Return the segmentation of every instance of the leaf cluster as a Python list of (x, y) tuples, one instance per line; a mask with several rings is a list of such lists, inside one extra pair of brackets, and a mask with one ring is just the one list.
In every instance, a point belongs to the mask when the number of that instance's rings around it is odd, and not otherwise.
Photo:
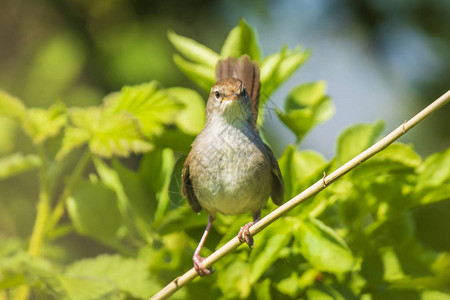
[[(46, 109), (28, 108), (19, 99), (0, 91), (0, 114), (15, 121), (28, 137), (34, 147), (0, 158), (0, 188), (16, 179), (17, 175), (37, 169), (34, 179), (39, 182), (38, 214), (31, 241), (0, 236), (0, 298), (26, 299), (30, 286), (35, 299), (146, 299), (192, 266), (192, 255), (207, 222), (206, 213), (194, 214), (180, 195), (181, 169), (190, 145), (205, 123), (204, 102), (198, 92), (180, 87), (162, 88), (155, 81), (141, 85), (124, 87), (121, 91), (107, 95), (100, 106), (85, 108), (66, 107), (61, 101)], [(449, 212), (450, 188), (450, 149), (422, 159), (409, 144), (395, 143), (359, 167), (255, 236), (255, 248), (250, 251), (243, 246), (214, 265), (217, 273), (189, 284), (172, 297), (182, 299), (205, 298), (206, 293), (212, 299), (449, 299), (450, 273), (450, 245), (439, 242), (450, 229), (448, 222), (423, 239), (419, 234), (423, 210), (438, 205)], [(377, 141), (383, 130), (383, 122), (355, 125), (344, 131), (337, 140), (335, 157), (329, 161), (315, 151), (298, 149), (301, 140), (313, 127), (329, 119), (335, 111), (323, 81), (299, 84), (287, 95), (284, 110), (277, 110), (278, 117), (296, 135), (296, 143), (287, 147), (278, 161), (285, 181), (286, 201), (313, 183)], [(178, 67), (202, 89), (208, 90), (214, 82), (215, 65), (219, 59), (247, 54), (261, 65), (262, 106), (274, 91), (292, 75), (309, 56), (309, 50), (281, 48), (279, 52), (263, 57), (255, 30), (243, 20), (229, 33), (219, 54), (191, 39), (169, 31), (168, 38), (178, 52), (173, 58)], [(207, 255), (236, 235), (249, 216), (218, 216), (202, 253)], [(81, 236), (107, 248), (110, 254), (100, 253), (89, 258), (79, 257), (62, 242), (72, 236)], [(124, 158), (140, 154), (134, 168)], [(33, 240), (41, 238), (40, 251), (35, 252)], [(262, 214), (266, 214), (275, 207), (270, 202)]]

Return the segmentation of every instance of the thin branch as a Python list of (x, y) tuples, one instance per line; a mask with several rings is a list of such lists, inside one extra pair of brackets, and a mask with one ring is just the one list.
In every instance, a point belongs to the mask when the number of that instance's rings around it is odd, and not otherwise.
[[(337, 179), (341, 177), (365, 161), (384, 149), (398, 139), (421, 121), (450, 101), (450, 90), (436, 100), (409, 120), (403, 123), (389, 134), (372, 146), (343, 165), (327, 176), (325, 176), (308, 188), (290, 200), (267, 215), (249, 229), (252, 235), (257, 234), (270, 224), (297, 206), (324, 189)], [(190, 270), (172, 281), (149, 300), (165, 299), (192, 280), (198, 275), (192, 267)], [(237, 237), (234, 238), (203, 260), (203, 265), (207, 268), (241, 245)]]

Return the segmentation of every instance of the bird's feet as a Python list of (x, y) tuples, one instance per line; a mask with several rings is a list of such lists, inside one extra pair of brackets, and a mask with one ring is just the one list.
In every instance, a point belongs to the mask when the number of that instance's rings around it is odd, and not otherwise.
[(250, 222), (241, 227), (241, 228), (238, 234), (238, 238), (240, 242), (246, 242), (250, 248), (251, 249), (253, 245), (253, 238), (249, 230), (251, 226), (255, 224), (255, 222)]
[(206, 268), (204, 267), (202, 261), (205, 259), (198, 254), (194, 254), (193, 259), (194, 268), (199, 276), (203, 276), (212, 274), (213, 272), (214, 271), (210, 268)]

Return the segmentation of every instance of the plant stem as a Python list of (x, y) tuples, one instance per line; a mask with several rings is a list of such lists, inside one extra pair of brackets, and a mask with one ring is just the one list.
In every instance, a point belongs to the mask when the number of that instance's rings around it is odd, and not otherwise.
[[(398, 127), (382, 139), (340, 167), (329, 175), (324, 177), (296, 196), (264, 217), (250, 228), (250, 232), (252, 236), (258, 233), (275, 221), (311, 197), (323, 190), (333, 182), (358, 166), (363, 162), (372, 157), (387, 147), (424, 119), (449, 102), (450, 102), (450, 90), (429, 105), (409, 120)], [(165, 299), (198, 276), (194, 268), (190, 268), (187, 272), (173, 280), (149, 300)], [(203, 265), (206, 269), (242, 244), (236, 236), (203, 260)]]
[(65, 203), (67, 199), (72, 193), (72, 191), (75, 186), (80, 178), (80, 177), (91, 157), (89, 150), (85, 150), (84, 154), (82, 156), (76, 166), (68, 182), (63, 191), (57, 200), (56, 205), (51, 215), (46, 228), (46, 232), (51, 232), (57, 224), (63, 215)]
[[(39, 256), (44, 237), (45, 229), (49, 214), (50, 209), (49, 192), (49, 185), (47, 169), (47, 159), (44, 147), (41, 143), (37, 148), (38, 152), (42, 162), (39, 171), (40, 188), (37, 209), (37, 214), (29, 244), (28, 251), (28, 256), (35, 257)], [(17, 288), (14, 299), (17, 300), (23, 300), (28, 299), (30, 292), (30, 287), (26, 285)]]
[(28, 254), (32, 257), (36, 257), (39, 256), (40, 251), (44, 236), (44, 231), (49, 214), (50, 208), (49, 189), (49, 185), (47, 173), (47, 165), (45, 151), (43, 145), (38, 145), (38, 151), (42, 161), (42, 164), (39, 171), (40, 183), (40, 187), (39, 198), (37, 206), (37, 215), (34, 226), (28, 250)]

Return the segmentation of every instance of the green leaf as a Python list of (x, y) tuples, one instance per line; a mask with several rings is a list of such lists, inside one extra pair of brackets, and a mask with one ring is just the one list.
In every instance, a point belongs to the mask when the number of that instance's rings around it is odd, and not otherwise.
[(354, 125), (348, 128), (342, 132), (337, 141), (337, 159), (338, 165), (342, 165), (356, 156), (374, 144), (376, 140), (381, 133), (384, 127), (384, 121), (379, 121), (374, 124), (362, 124)]
[(169, 194), (169, 186), (175, 164), (175, 160), (173, 150), (169, 148), (164, 149), (156, 149), (146, 154), (142, 159), (139, 170), (139, 174), (145, 184), (146, 183), (156, 197), (157, 201), (157, 209), (154, 217), (157, 221), (162, 218), (169, 204), (170, 197)]
[(418, 169), (418, 175), (419, 173), (418, 181), (418, 185), (417, 189), (421, 190), (420, 189), (426, 186), (431, 186), (436, 187), (444, 183), (450, 183), (450, 148), (440, 153), (436, 153), (428, 157)]
[(48, 110), (35, 108), (28, 109), (24, 121), (23, 125), (25, 130), (32, 140), (34, 144), (39, 144), (51, 137), (58, 135), (60, 131), (65, 125), (67, 122), (66, 108), (63, 103), (59, 102), (51, 106)]
[(170, 98), (176, 99), (180, 103), (184, 106), (182, 110), (176, 115), (175, 119), (175, 123), (181, 130), (187, 134), (192, 135), (197, 135), (203, 129), (205, 122), (206, 118), (205, 111), (205, 102), (201, 96), (195, 91), (190, 89), (177, 87), (175, 88), (170, 88), (166, 90)]
[(221, 57), (225, 59), (229, 57), (235, 57), (237, 58), (247, 53), (251, 58), (253, 60), (259, 61), (260, 59), (261, 53), (259, 44), (255, 30), (246, 23), (244, 19), (241, 19), (238, 26), (232, 29), (227, 38), (221, 50)]
[(106, 115), (110, 114), (115, 115), (126, 112), (130, 113), (139, 120), (140, 129), (145, 136), (151, 136), (161, 134), (164, 124), (174, 123), (176, 114), (183, 107), (174, 98), (170, 97), (166, 91), (158, 88), (156, 81), (134, 86), (124, 86), (119, 94), (115, 94), (107, 98), (105, 105)]
[(387, 173), (392, 175), (395, 172), (405, 172), (414, 173), (416, 168), (421, 164), (421, 157), (414, 151), (413, 146), (400, 143), (394, 143), (389, 146), (372, 158), (365, 162), (360, 166), (351, 172), (351, 176), (353, 180), (360, 178), (370, 178), (374, 176)]
[(18, 174), (32, 170), (39, 167), (42, 163), (40, 158), (36, 155), (32, 154), (25, 155), (20, 153), (16, 153), (6, 157), (0, 158), (0, 179), (11, 177)]
[(285, 112), (276, 111), (278, 115), (285, 125), (289, 127), (294, 133), (299, 141), (315, 126), (329, 119), (334, 113), (335, 109), (331, 102), (331, 99), (325, 95), (325, 82), (320, 81), (318, 82), (308, 83), (300, 85), (293, 89), (289, 94), (285, 104)]
[(89, 141), (91, 134), (86, 130), (81, 128), (71, 127), (67, 127), (64, 132), (63, 140), (62, 141), (62, 145), (56, 156), (57, 161), (63, 158), (74, 149), (81, 146)]
[(173, 46), (183, 55), (188, 59), (194, 62), (207, 66), (211, 68), (215, 68), (217, 62), (220, 57), (219, 55), (207, 47), (191, 39), (177, 34), (172, 31), (168, 31), (168, 37)]
[(310, 218), (300, 223), (299, 228), (296, 233), (296, 242), (298, 242), (301, 252), (307, 261), (313, 266), (322, 271), (336, 273), (348, 272), (352, 270), (355, 264), (355, 260), (352, 253), (346, 244), (337, 234), (333, 229), (327, 226), (318, 219)]
[(89, 278), (92, 280), (108, 281), (121, 291), (126, 293), (131, 296), (137, 298), (147, 298), (158, 291), (160, 286), (150, 279), (145, 262), (136, 259), (128, 258), (124, 258), (118, 255), (100, 255), (95, 258), (78, 261), (67, 267), (64, 276), (75, 278)]
[(116, 196), (112, 190), (100, 183), (93, 184), (84, 180), (79, 183), (71, 196), (67, 200), (67, 209), (70, 217), (77, 232), (83, 235), (89, 236), (94, 238), (109, 245), (117, 245), (117, 239), (118, 231), (122, 224), (122, 220)]
[[(136, 218), (135, 221), (140, 229), (147, 231), (148, 230), (154, 218), (157, 202), (155, 195), (151, 190), (149, 183), (146, 182), (141, 175), (123, 166), (118, 160), (113, 160), (113, 166), (119, 177), (129, 203)], [(156, 168), (154, 171), (157, 172)]]
[(331, 284), (333, 285), (322, 285), (315, 288), (311, 288), (306, 291), (306, 300), (355, 300), (359, 299), (348, 287), (341, 285)]
[(137, 123), (134, 117), (129, 113), (123, 111), (115, 114), (106, 113), (100, 108), (94, 107), (84, 109), (76, 108), (71, 109), (70, 116), (74, 128), (66, 131), (67, 136), (63, 140), (63, 145), (56, 157), (60, 158), (73, 149), (87, 141), (91, 152), (97, 155), (108, 158), (115, 156), (123, 156), (127, 157), (131, 152), (138, 153), (149, 151), (152, 146), (148, 141), (144, 140)]
[(91, 276), (79, 277), (75, 277), (59, 275), (56, 275), (55, 278), (49, 278), (46, 280), (53, 293), (57, 295), (59, 299), (68, 300), (95, 300), (97, 299), (120, 300), (120, 292), (116, 285), (106, 278), (95, 278)]
[(0, 90), (0, 115), (3, 115), (12, 118), (17, 121), (22, 121), (26, 114), (26, 108), (22, 101), (15, 97), (9, 94), (2, 90)]
[(238, 299), (244, 299), (248, 297), (251, 291), (251, 284), (249, 280), (249, 268), (247, 263), (239, 259), (233, 258), (230, 262), (225, 269), (222, 269), (217, 278), (217, 284), (220, 288), (227, 296), (227, 298)]
[(266, 229), (258, 236), (258, 240), (265, 241), (264, 243), (259, 245), (251, 254), (250, 261), (250, 280), (251, 284), (255, 283), (263, 274), (279, 257), (280, 250), (286, 246), (291, 239), (292, 235), (292, 232), (286, 230), (286, 228), (293, 228), (292, 223), (287, 220), (280, 220), (277, 224), (273, 224), (272, 227)]
[(304, 50), (300, 47), (290, 50), (284, 46), (280, 51), (280, 52), (267, 56), (261, 64), (261, 100), (262, 104), (265, 103), (272, 93), (284, 82), (308, 59), (310, 52)]
[(262, 281), (263, 282), (258, 282), (253, 285), (254, 290), (255, 294), (257, 300), (270, 300), (272, 299), (270, 291), (270, 283), (271, 283), (269, 278), (267, 278)]
[(197, 64), (189, 62), (184, 59), (180, 56), (174, 53), (173, 59), (175, 63), (181, 71), (183, 71), (187, 77), (188, 77), (206, 91), (210, 92), (209, 91), (215, 82), (215, 67), (211, 67)]
[(281, 172), (284, 178), (285, 186), (285, 200), (290, 199), (299, 193), (303, 189), (310, 185), (310, 183), (321, 178), (316, 176), (326, 170), (328, 164), (324, 157), (320, 154), (311, 150), (299, 151), (292, 145), (288, 145), (285, 151), (279, 160), (279, 164)]

